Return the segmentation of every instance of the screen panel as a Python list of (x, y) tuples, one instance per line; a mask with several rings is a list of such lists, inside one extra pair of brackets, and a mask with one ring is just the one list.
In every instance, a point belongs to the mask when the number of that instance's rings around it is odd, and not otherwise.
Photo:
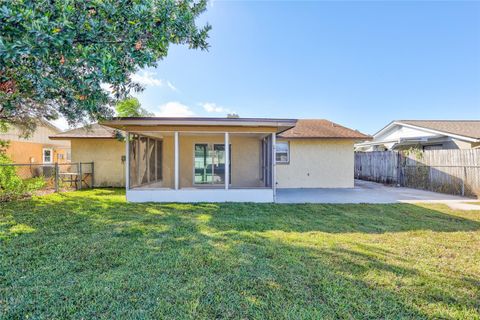
[(139, 185), (138, 180), (138, 136), (133, 134), (130, 135), (129, 148), (129, 187), (131, 188), (135, 187)]

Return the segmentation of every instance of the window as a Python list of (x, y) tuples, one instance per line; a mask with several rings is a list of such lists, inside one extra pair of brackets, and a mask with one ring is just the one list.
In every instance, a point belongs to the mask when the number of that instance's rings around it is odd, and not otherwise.
[[(225, 148), (224, 144), (195, 144), (194, 153), (194, 184), (220, 184), (225, 183)], [(231, 184), (231, 144), (230, 146), (229, 162), (230, 164), (229, 169), (230, 177), (229, 184)]]
[(66, 159), (67, 161), (71, 161), (71, 152), (72, 151), (68, 150), (66, 152)]
[(52, 163), (53, 153), (52, 149), (43, 149), (43, 163)]
[(57, 159), (59, 160), (63, 160), (64, 159), (64, 155), (62, 154), (57, 154)]
[(277, 142), (276, 145), (276, 162), (279, 163), (289, 163), (290, 158), (289, 157), (289, 142)]

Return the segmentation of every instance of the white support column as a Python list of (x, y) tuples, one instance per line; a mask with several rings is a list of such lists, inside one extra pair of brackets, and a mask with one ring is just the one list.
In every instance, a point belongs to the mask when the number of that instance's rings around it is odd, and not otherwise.
[(126, 140), (125, 138), (126, 143), (126, 147), (125, 166), (125, 184), (126, 190), (129, 190), (130, 188), (130, 173), (129, 175), (130, 168), (130, 164), (129, 166), (130, 160), (130, 133), (126, 133)]
[(174, 189), (177, 190), (179, 189), (179, 134), (176, 130), (174, 133)]
[(229, 139), (229, 133), (227, 132), (225, 132), (225, 190), (227, 190), (229, 189), (230, 177), (230, 161), (229, 163), (230, 158)]
[(276, 133), (272, 133), (271, 139), (272, 141), (272, 186), (273, 192), (274, 202), (276, 202)]

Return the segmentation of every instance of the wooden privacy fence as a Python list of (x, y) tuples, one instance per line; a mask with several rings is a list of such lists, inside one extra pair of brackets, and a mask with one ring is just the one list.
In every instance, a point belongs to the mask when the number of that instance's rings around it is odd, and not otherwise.
[(471, 196), (480, 195), (480, 150), (473, 149), (471, 150), (433, 150), (413, 152), (395, 151), (355, 152), (355, 178), (377, 182), (452, 194)]

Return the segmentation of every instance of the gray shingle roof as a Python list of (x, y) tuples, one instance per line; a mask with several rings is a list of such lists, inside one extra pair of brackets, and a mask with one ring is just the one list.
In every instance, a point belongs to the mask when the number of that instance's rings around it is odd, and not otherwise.
[(362, 139), (366, 140), (371, 138), (371, 137), (360, 132), (340, 125), (325, 119), (299, 119), (294, 127), (278, 135), (281, 138), (302, 138), (339, 139)]

